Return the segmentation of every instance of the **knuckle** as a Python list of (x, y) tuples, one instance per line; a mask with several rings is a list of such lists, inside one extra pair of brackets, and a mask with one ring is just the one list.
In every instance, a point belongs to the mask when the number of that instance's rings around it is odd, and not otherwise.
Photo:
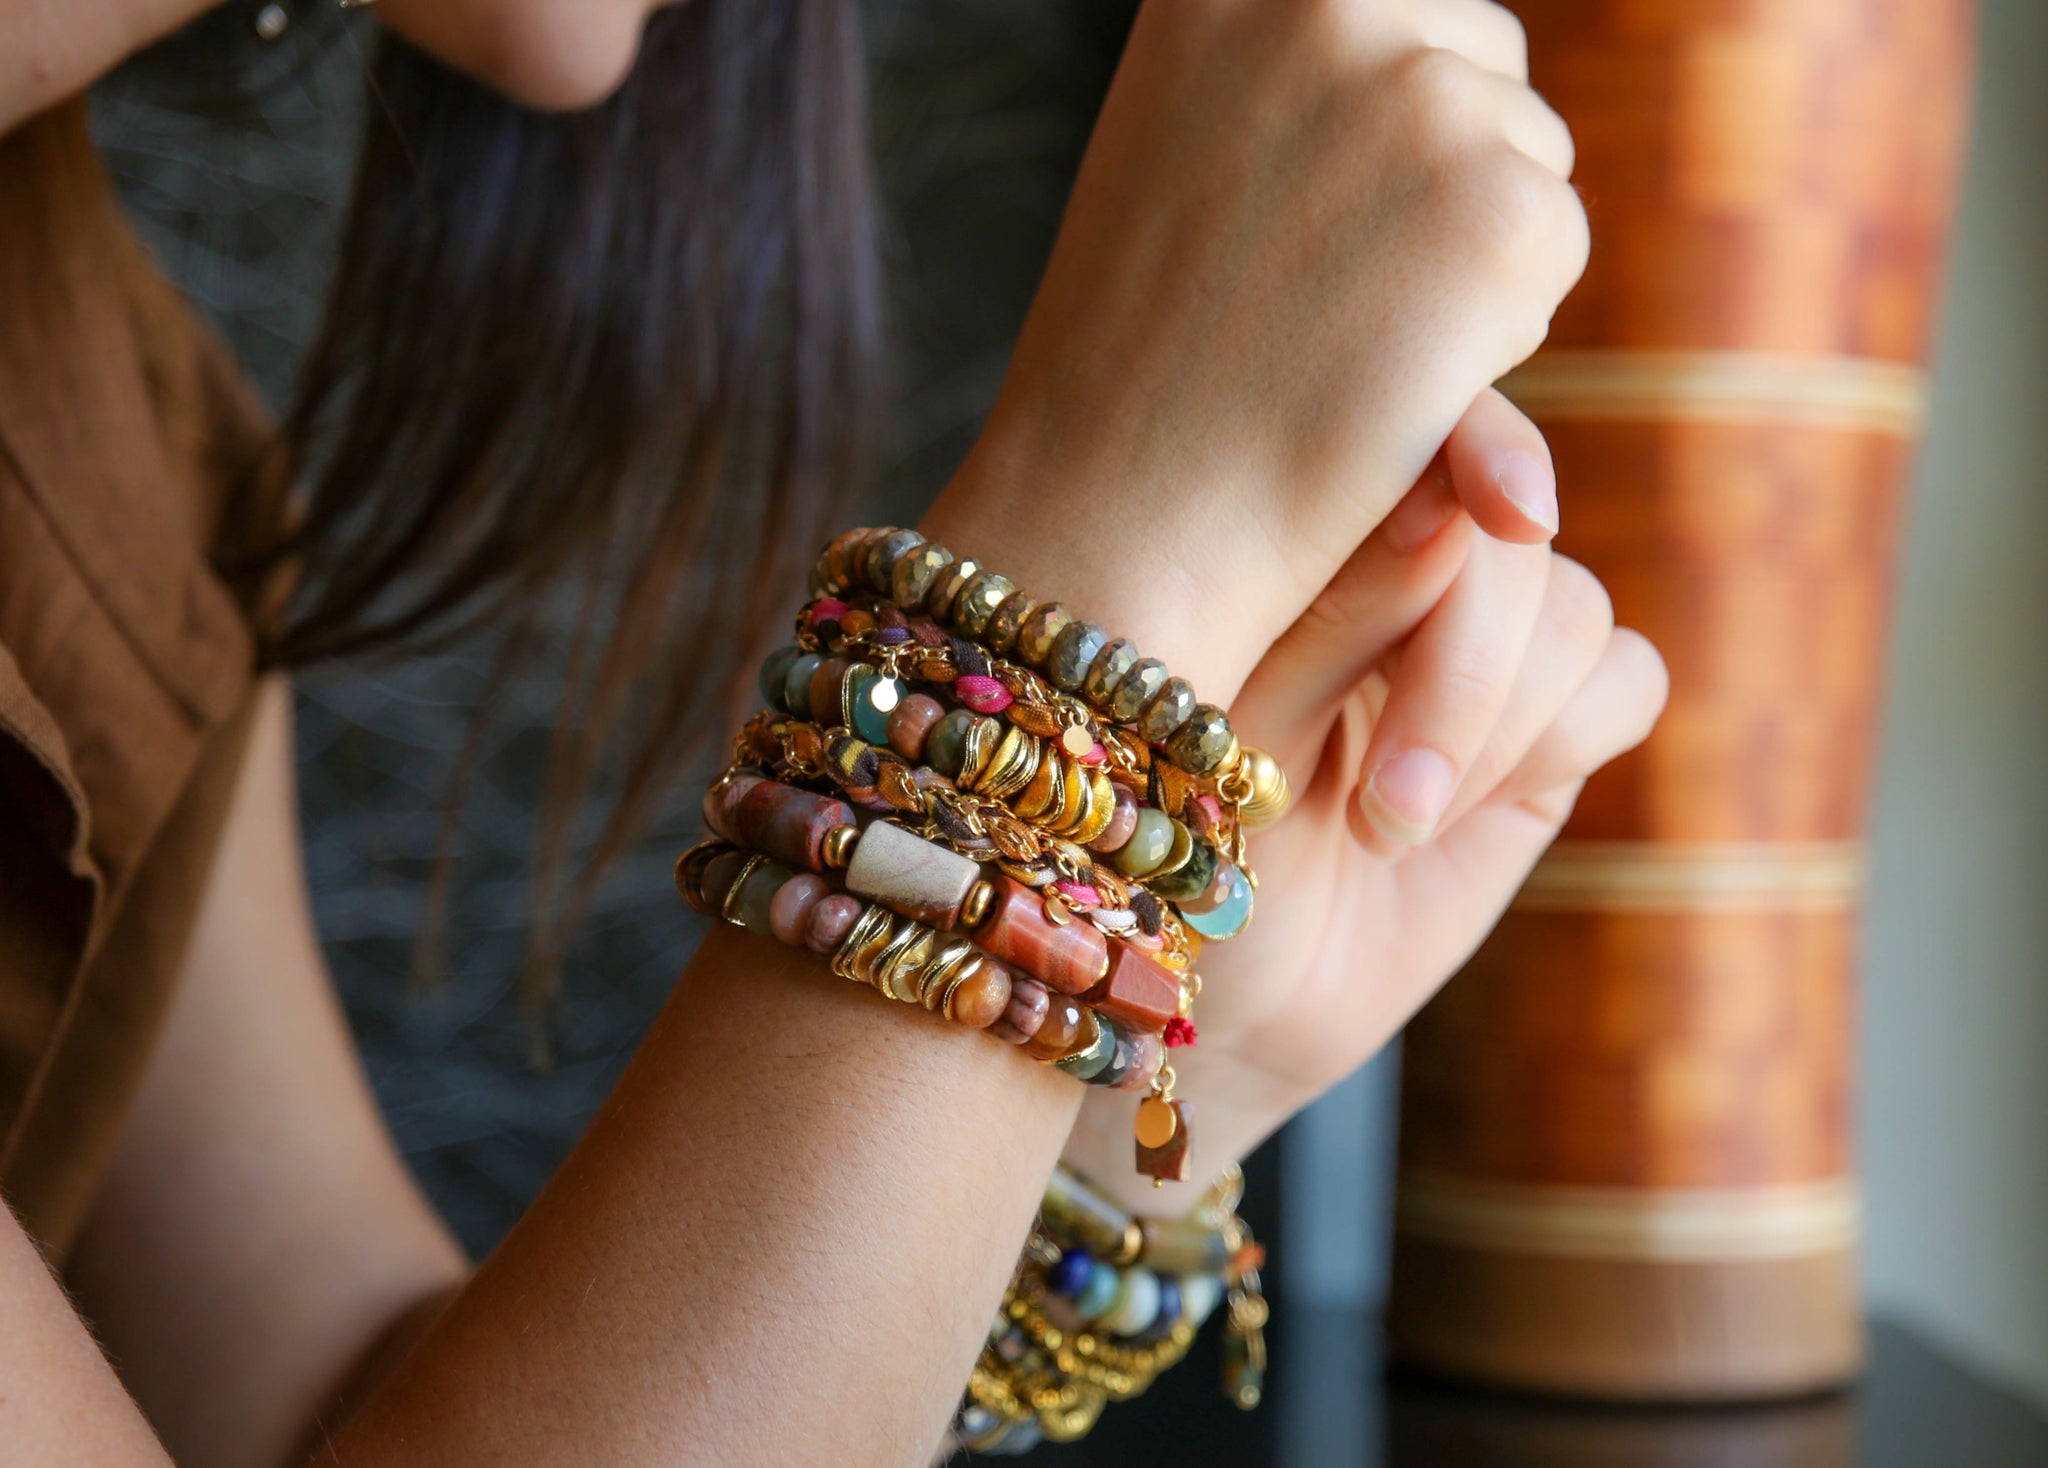
[(1403, 104), (1423, 127), (1426, 136), (1445, 140), (1462, 135), (1475, 112), (1476, 69), (1464, 57), (1444, 47), (1417, 46), (1400, 53), (1391, 63), (1387, 90)]

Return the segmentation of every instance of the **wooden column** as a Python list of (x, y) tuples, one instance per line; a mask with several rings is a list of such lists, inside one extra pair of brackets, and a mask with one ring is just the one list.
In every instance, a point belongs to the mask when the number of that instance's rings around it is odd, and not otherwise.
[(1674, 675), (1671, 708), (1648, 746), (1595, 778), (1560, 842), (1491, 940), (1408, 1033), (1391, 1343), (1406, 1360), (1511, 1386), (1622, 1398), (1717, 1399), (1792, 1393), (1846, 1381), (1859, 1365), (1852, 1084), (1857, 917), (1889, 595), (1904, 488), (1928, 397), (1924, 366), (1962, 149), (1971, 28), (1969, 0), (1510, 0), (1529, 28), (1534, 83), (1574, 126), (1594, 239), (1592, 262), (1541, 354), (1504, 384), (1549, 435), (1565, 504), (1561, 549), (1593, 566), (1613, 592), (1619, 618), (1657, 641)]

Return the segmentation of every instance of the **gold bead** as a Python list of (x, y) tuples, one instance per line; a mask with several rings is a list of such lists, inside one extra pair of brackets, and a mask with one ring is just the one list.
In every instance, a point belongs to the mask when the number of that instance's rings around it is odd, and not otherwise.
[(850, 864), (854, 848), (860, 836), (859, 825), (849, 823), (837, 826), (827, 832), (822, 843), (822, 856), (826, 867), (834, 869), (844, 869)]
[(960, 911), (960, 925), (967, 928), (978, 926), (986, 917), (994, 901), (996, 890), (993, 884), (984, 878), (976, 881), (970, 889)]
[(1232, 773), (1234, 781), (1243, 792), (1238, 803), (1238, 816), (1246, 826), (1257, 827), (1271, 825), (1285, 815), (1291, 803), (1292, 795), (1288, 779), (1280, 764), (1269, 753), (1253, 747), (1245, 747)]

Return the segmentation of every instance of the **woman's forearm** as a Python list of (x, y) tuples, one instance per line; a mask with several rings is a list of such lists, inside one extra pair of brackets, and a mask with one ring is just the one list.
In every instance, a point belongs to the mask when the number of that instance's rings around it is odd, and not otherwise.
[(561, 1173), (423, 1340), (334, 1441), (341, 1461), (371, 1465), (483, 1463), (920, 1463), (938, 1443), (1080, 1102), (1080, 1086), (1012, 1050), (830, 976), (818, 959), (724, 928), (708, 938), (620, 1084)]

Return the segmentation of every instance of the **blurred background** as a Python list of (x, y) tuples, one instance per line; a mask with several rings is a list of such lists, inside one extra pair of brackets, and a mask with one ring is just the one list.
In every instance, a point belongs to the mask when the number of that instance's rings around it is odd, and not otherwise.
[[(2046, 1407), (2048, 1403), (2048, 803), (2048, 579), (2040, 569), (2048, 544), (2048, 249), (2048, 9), (2033, 0), (1984, 0), (1972, 144), (1947, 286), (1932, 411), (1898, 585), (1861, 978), (1860, 1158), (1867, 1191), (1863, 1283), (1873, 1311), (1906, 1323), (1987, 1377)], [(318, 920), (373, 1079), (400, 1144), (471, 1250), (485, 1251), (548, 1177), (629, 1055), (699, 931), (669, 886), (669, 861), (696, 828), (695, 799), (683, 789), (651, 839), (612, 875), (568, 958), (552, 1069), (534, 1071), (516, 997), (535, 795), (556, 684), (543, 666), (511, 688), (456, 817), (446, 983), (423, 990), (412, 963), (450, 773), (491, 656), (482, 645), (428, 662), (326, 671), (298, 688), (304, 818)], [(1127, 0), (870, 0), (876, 150), (887, 203), (898, 396), (873, 516), (910, 517), (956, 464), (993, 394), (1132, 9)], [(287, 23), (274, 40), (258, 39), (259, 6), (238, 0), (125, 67), (96, 97), (97, 127), (132, 209), (169, 270), (220, 325), (275, 405), (317, 317), (356, 134), (367, 24), (310, 0), (281, 7)], [(1281, 1289), (1290, 1305), (1370, 1309), (1386, 1292), (1398, 1055), (1390, 1051), (1297, 1122), (1260, 1164), (1253, 1221), (1275, 1238)]]

